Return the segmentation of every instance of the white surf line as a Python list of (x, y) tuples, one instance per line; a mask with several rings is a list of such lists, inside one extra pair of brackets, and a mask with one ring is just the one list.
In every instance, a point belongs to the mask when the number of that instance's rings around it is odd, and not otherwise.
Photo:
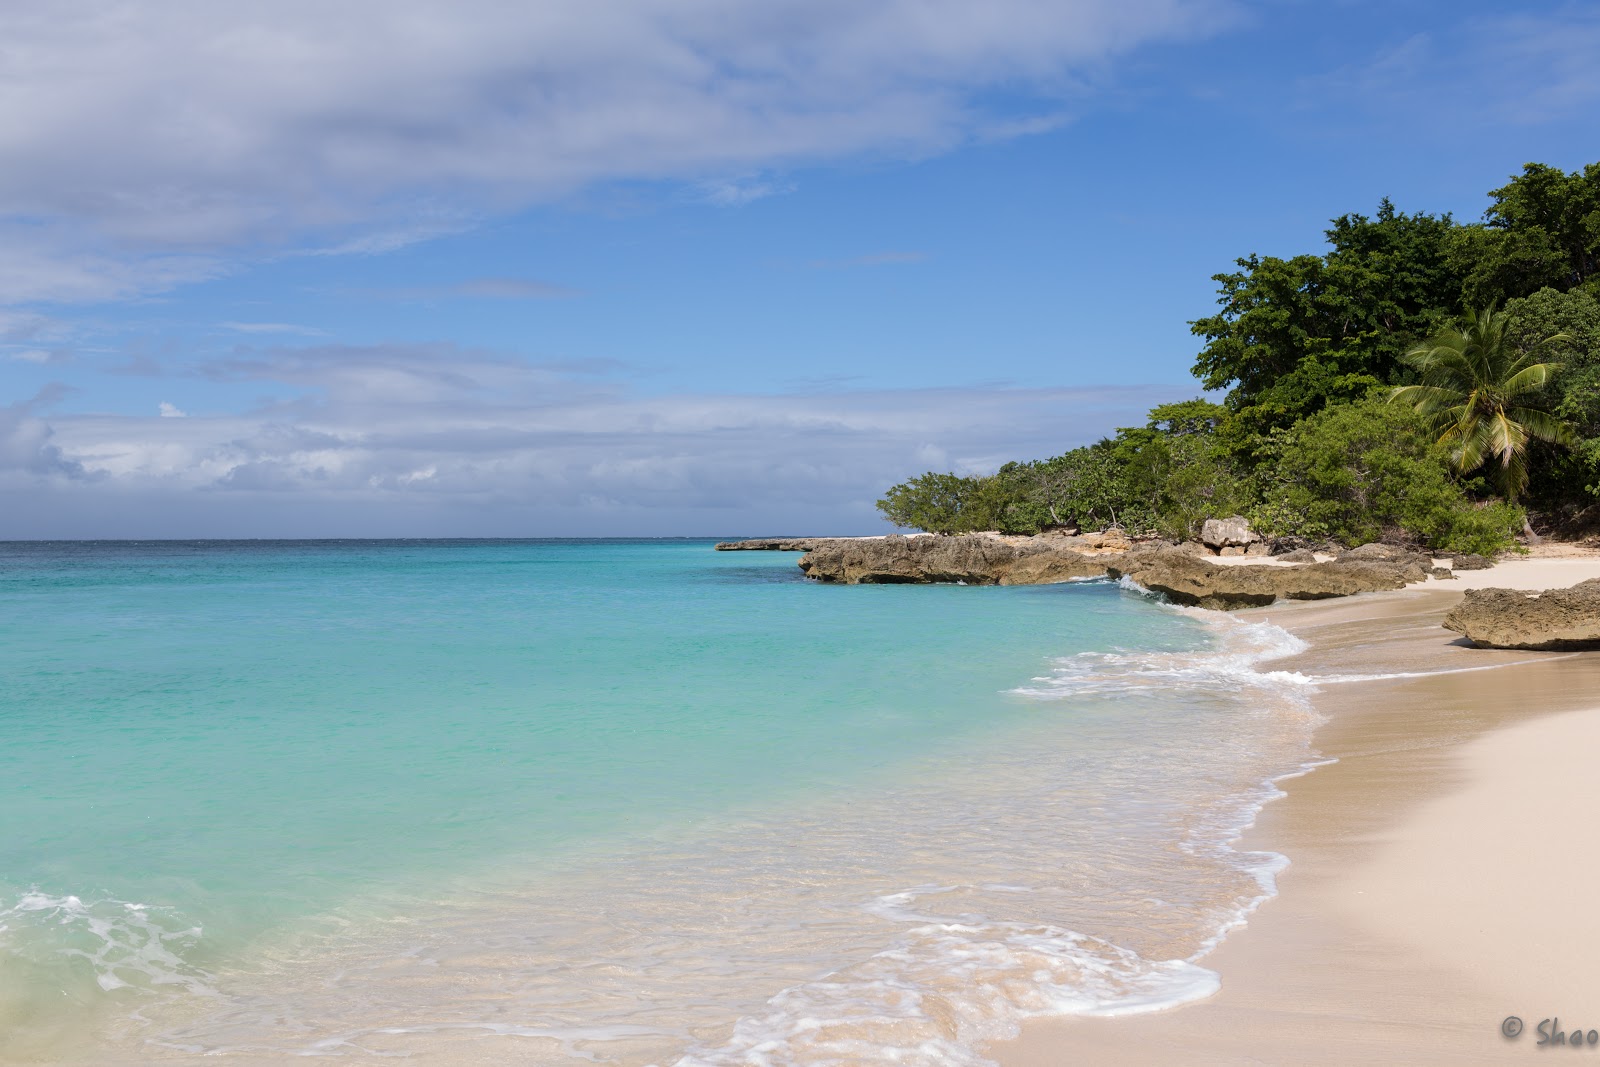
[(1306, 676), (1313, 685), (1340, 684), (1354, 682), (1419, 678), (1459, 673), (1465, 673), (1498, 669), (1514, 666), (1548, 662), (1582, 655), (1578, 652), (1569, 652), (1538, 659), (1529, 659), (1492, 664), (1427, 671), (1348, 675), (1320, 675)]

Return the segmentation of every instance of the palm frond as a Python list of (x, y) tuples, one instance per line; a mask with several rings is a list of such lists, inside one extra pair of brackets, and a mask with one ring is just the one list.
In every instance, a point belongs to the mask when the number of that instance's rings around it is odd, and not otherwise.
[(1536, 439), (1569, 447), (1576, 445), (1578, 436), (1573, 427), (1549, 412), (1527, 407), (1511, 407), (1506, 410), (1506, 415), (1526, 428), (1528, 435)]
[(1562, 365), (1553, 363), (1540, 363), (1518, 368), (1512, 367), (1513, 373), (1500, 385), (1500, 392), (1507, 398), (1518, 396), (1541, 389), (1552, 379)]

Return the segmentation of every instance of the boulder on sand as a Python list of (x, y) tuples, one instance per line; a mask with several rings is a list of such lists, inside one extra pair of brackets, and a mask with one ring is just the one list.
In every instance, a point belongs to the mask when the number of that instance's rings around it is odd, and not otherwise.
[(1600, 649), (1600, 579), (1589, 579), (1570, 588), (1534, 592), (1495, 588), (1467, 590), (1463, 600), (1445, 617), (1444, 627), (1462, 634), (1478, 647), (1532, 650), (1567, 650)]
[(1202, 524), (1201, 540), (1205, 545), (1215, 550), (1237, 547), (1241, 548), (1263, 540), (1261, 536), (1250, 529), (1248, 521), (1240, 515), (1225, 519), (1208, 519)]
[(1111, 577), (1126, 577), (1149, 591), (1165, 594), (1172, 602), (1184, 605), (1227, 610), (1271, 604), (1278, 599), (1321, 599), (1375, 591), (1400, 589), (1427, 576), (1414, 566), (1376, 561), (1327, 562), (1294, 567), (1252, 566), (1228, 566), (1173, 550), (1133, 551), (1108, 565)]

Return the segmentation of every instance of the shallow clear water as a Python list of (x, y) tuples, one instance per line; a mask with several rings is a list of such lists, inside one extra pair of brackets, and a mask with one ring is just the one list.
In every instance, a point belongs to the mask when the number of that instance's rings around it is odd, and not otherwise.
[(801, 580), (792, 554), (711, 552), (709, 542), (677, 541), (195, 542), (0, 545), (0, 1054), (73, 1050), (150, 1058), (291, 1053), (672, 1063), (979, 1062), (982, 1044), (1032, 1013), (1131, 1011), (1208, 993), (1216, 979), (1193, 960), (1265, 890), (1276, 858), (1236, 854), (1227, 843), (1283, 775), (1305, 762), (1311, 721), (1300, 689), (1254, 667), (1293, 640), (1273, 628), (1167, 609), (1107, 582), (1024, 588), (820, 586)]

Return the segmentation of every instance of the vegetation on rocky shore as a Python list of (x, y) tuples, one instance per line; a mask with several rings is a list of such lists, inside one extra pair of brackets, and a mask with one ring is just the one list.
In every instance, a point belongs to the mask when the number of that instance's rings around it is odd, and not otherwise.
[(1205, 390), (1228, 390), (1221, 404), (1202, 399), (1155, 407), (1144, 425), (1048, 459), (1008, 463), (989, 476), (929, 472), (890, 488), (877, 506), (896, 525), (944, 534), (988, 530), (1025, 534), (1055, 526), (1107, 528), (1180, 540), (1195, 537), (1206, 519), (1242, 514), (1265, 535), (1358, 544), (1380, 538), (1485, 555), (1509, 546), (1529, 522), (1557, 531), (1593, 526), (1600, 515), (1600, 162), (1575, 173), (1532, 163), (1491, 197), (1482, 222), (1458, 223), (1448, 215), (1403, 214), (1385, 199), (1374, 218), (1352, 213), (1332, 221), (1326, 252), (1283, 258), (1251, 255), (1217, 276), (1220, 311), (1190, 324), (1204, 344), (1193, 369)]

